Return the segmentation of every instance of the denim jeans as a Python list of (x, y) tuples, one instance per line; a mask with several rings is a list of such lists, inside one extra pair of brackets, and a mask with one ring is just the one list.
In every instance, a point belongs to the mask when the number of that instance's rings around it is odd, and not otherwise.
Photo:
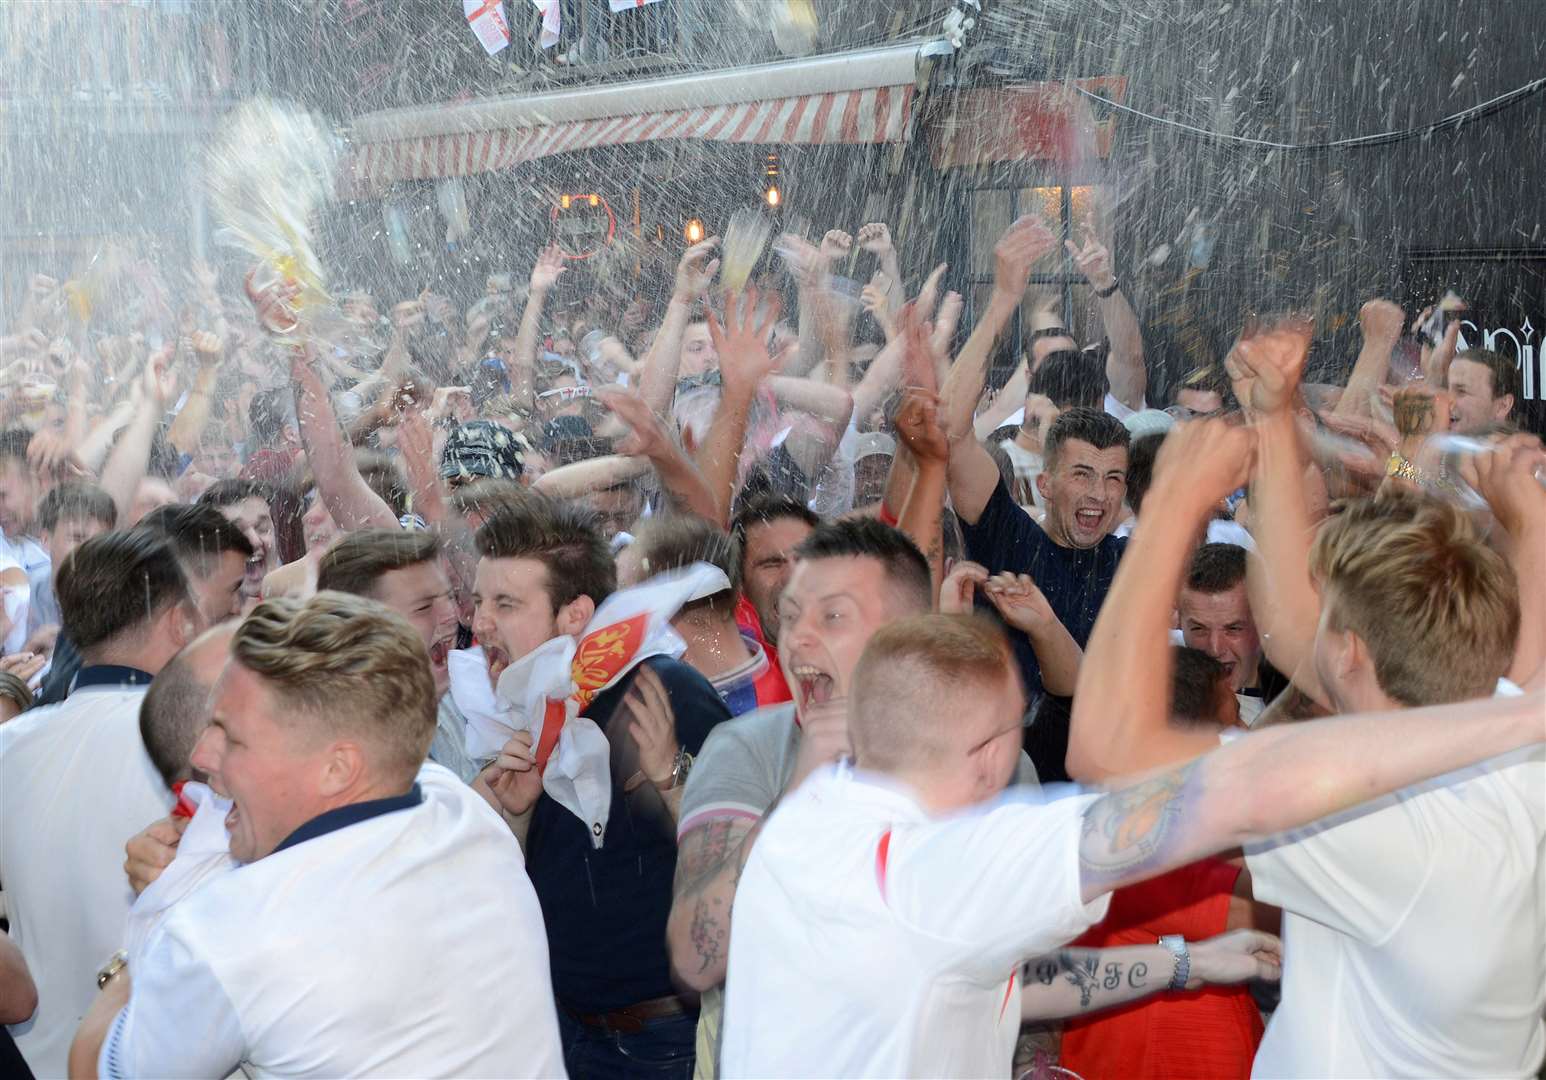
[(695, 1064), (696, 1014), (685, 1014), (646, 1022), (641, 1031), (633, 1034), (619, 1034), (581, 1024), (560, 1007), (558, 1013), (566, 1067), (572, 1080), (616, 1080), (644, 1076), (691, 1080)]

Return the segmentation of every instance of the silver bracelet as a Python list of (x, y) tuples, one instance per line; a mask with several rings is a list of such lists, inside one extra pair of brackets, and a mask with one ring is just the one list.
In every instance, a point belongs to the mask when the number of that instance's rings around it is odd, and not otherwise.
[(1190, 957), (1186, 941), (1182, 935), (1165, 935), (1158, 938), (1158, 944), (1170, 950), (1175, 958), (1175, 970), (1168, 989), (1172, 991), (1184, 990), (1190, 978)]

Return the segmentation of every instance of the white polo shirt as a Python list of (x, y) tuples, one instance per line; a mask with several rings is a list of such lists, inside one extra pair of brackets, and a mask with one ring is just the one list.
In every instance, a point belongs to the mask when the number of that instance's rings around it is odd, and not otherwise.
[(393, 1076), (560, 1076), (564, 1073), (542, 916), (517, 843), (499, 816), (461, 780), (442, 767), (428, 762), (418, 774), (419, 799), (404, 797), (335, 810), (296, 832), (311, 834), (261, 859), (213, 876), (172, 908), (135, 963), (130, 1002), (116, 1017), (98, 1060), (99, 1076), (225, 1076), (239, 1064), (251, 1074), (296, 1077)]
[(69, 1046), (83, 1014), (96, 996), (95, 973), (122, 944), (126, 917), (134, 896), (124, 871), (125, 842), (152, 822), (167, 815), (175, 801), (145, 753), (137, 719), (149, 676), (139, 672), (139, 686), (123, 686), (131, 668), (83, 667), (76, 690), (62, 703), (29, 711), (0, 727), (0, 873), (9, 906), (10, 934), (22, 951), (38, 988), (39, 1004), (33, 1019), (10, 1028), (20, 1051), (37, 1076), (65, 1076)]
[(883, 777), (838, 767), (814, 775), (773, 812), (754, 846), (735, 896), (720, 1065), (724, 1077), (1009, 1076), (1020, 1017), (1019, 964), (1069, 941), (1105, 915), (1107, 896), (1086, 905), (1081, 898), (1078, 851), (1083, 811), (1098, 795), (1080, 795), (1048, 801), (1019, 789), (979, 809), (933, 820), (908, 792)]
[[(1256, 1077), (1535, 1077), (1546, 1053), (1546, 751), (1539, 745), (1396, 793), (1332, 822), (1308, 827), (1276, 845), (1246, 853), (1255, 898), (1283, 908), (1284, 975), (1281, 999), (1254, 1060)], [(1499, 683), (1499, 695), (1520, 693), (1506, 680)]]

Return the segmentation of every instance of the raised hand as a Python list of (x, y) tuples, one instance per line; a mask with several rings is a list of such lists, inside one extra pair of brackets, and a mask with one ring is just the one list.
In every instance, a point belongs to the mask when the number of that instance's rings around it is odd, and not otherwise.
[(684, 302), (691, 302), (706, 294), (720, 266), (720, 260), (710, 256), (720, 242), (718, 236), (712, 236), (687, 248), (677, 266), (674, 285), (674, 299)]
[(936, 357), (943, 357), (948, 355), (964, 306), (964, 301), (961, 293), (951, 291), (946, 293), (935, 314), (930, 342), (931, 349)]
[(1546, 462), (1546, 452), (1535, 435), (1521, 434), (1509, 438), (1487, 452), (1470, 456), (1461, 463), (1461, 475), (1486, 501), (1498, 522), (1511, 537), (1518, 538), (1532, 526), (1546, 525)]
[(215, 333), (201, 330), (193, 333), (191, 337), (191, 346), (201, 366), (219, 365), (224, 355), (226, 343)]
[(821, 767), (852, 756), (852, 746), (848, 726), (847, 698), (837, 698), (826, 702), (805, 704), (799, 708), (801, 735), (795, 766), (785, 790), (794, 791), (805, 778)]
[(1087, 217), (1083, 224), (1082, 245), (1076, 245), (1072, 239), (1065, 242), (1066, 249), (1081, 273), (1093, 289), (1106, 290), (1116, 282), (1109, 251), (1099, 240), (1094, 227), (1093, 218)]
[(1031, 270), (1035, 263), (1057, 248), (1058, 240), (1039, 217), (1028, 215), (1017, 219), (1001, 236), (994, 247), (995, 269), (994, 291), (1016, 298), (1017, 303), (1024, 294), (1028, 285)]
[(1155, 464), (1152, 489), (1164, 488), (1165, 501), (1178, 500), (1185, 506), (1205, 507), (1215, 505), (1246, 484), (1254, 461), (1255, 441), (1252, 429), (1219, 419), (1202, 419), (1175, 425), (1164, 440)]
[(770, 333), (780, 314), (780, 301), (776, 295), (772, 296), (764, 309), (765, 317), (761, 325), (756, 322), (759, 309), (759, 293), (753, 286), (742, 296), (732, 293), (725, 297), (725, 322), (722, 326), (711, 310), (707, 319), (711, 340), (720, 359), (721, 378), (725, 389), (749, 393), (779, 366), (787, 349), (770, 355), (768, 343)]
[(889, 311), (889, 280), (883, 272), (877, 271), (861, 291), (860, 301), (863, 308), (872, 316), (885, 332), (888, 339), (894, 335), (895, 327)]
[(41, 652), (21, 652), (0, 658), (0, 670), (14, 675), (25, 683), (30, 681), (42, 668), (49, 658)]
[(638, 749), (640, 770), (656, 788), (663, 791), (670, 787), (679, 747), (675, 732), (674, 712), (658, 675), (647, 667), (641, 667), (632, 687), (624, 700), (624, 707), (631, 719), (628, 730)]
[(990, 577), (986, 568), (975, 562), (962, 560), (955, 563), (942, 583), (939, 601), (939, 609), (942, 614), (968, 614), (972, 612), (976, 590), (987, 583)]
[(1395, 343), (1401, 336), (1405, 318), (1404, 313), (1400, 307), (1391, 301), (1379, 297), (1365, 302), (1360, 309), (1358, 318), (1363, 337), (1367, 340)]
[(147, 360), (142, 377), (142, 387), (150, 402), (164, 412), (176, 399), (177, 376), (172, 361), (174, 351), (173, 346), (166, 346), (152, 354)]
[(862, 249), (878, 256), (884, 255), (894, 250), (894, 246), (888, 225), (884, 223), (868, 223), (861, 227), (857, 236), (857, 242)]
[(947, 463), (949, 455), (949, 443), (938, 421), (938, 395), (928, 390), (916, 386), (907, 388), (896, 415), (894, 424), (897, 435), (919, 462)]
[(615, 441), (614, 450), (619, 454), (655, 459), (671, 451), (671, 437), (664, 424), (637, 392), (617, 386), (602, 386), (595, 389), (593, 396), (629, 427), (629, 432)]
[(834, 229), (829, 231), (824, 235), (819, 248), (819, 255), (824, 268), (829, 267), (837, 259), (847, 256), (851, 251), (853, 244), (853, 238), (845, 231)]
[(532, 292), (546, 293), (556, 284), (566, 268), (566, 263), (556, 245), (551, 245), (540, 253), (530, 277), (530, 288)]
[(158, 878), (175, 857), (183, 833), (191, 819), (169, 816), (157, 821), (128, 840), (125, 846), (126, 854), (124, 868), (132, 889), (137, 896)]
[(991, 576), (983, 587), (983, 592), (1005, 623), (1028, 635), (1057, 621), (1057, 617), (1043, 594), (1029, 575), (1004, 572)]
[(1291, 406), (1302, 376), (1311, 340), (1311, 324), (1304, 319), (1287, 319), (1264, 332), (1244, 336), (1226, 358), (1226, 368), (1232, 380), (1248, 381), (1249, 404), (1252, 409), (1265, 414), (1276, 413)]

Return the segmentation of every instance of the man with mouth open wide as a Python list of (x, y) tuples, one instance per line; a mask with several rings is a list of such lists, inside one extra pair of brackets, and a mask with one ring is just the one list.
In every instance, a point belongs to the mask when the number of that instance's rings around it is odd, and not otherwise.
[[(541, 916), (518, 849), (498, 815), (462, 781), (424, 757), (436, 729), (436, 691), (422, 637), (407, 621), (374, 600), (322, 591), (305, 603), (283, 597), (260, 604), (234, 632), (229, 660), (212, 693), (212, 715), (190, 759), (229, 804), (204, 802), (188, 830), (200, 829), (205, 814), (223, 815), (232, 866), (206, 878), (172, 905), (129, 961), (119, 952), (98, 974), (100, 991), (81, 1024), (70, 1053), (70, 1076), (225, 1076), (241, 1063), (266, 1076), (555, 1076), (563, 1073)], [(477, 902), (447, 904), (447, 889), (459, 881), (477, 887)]]
[[(851, 754), (846, 701), (855, 664), (871, 636), (889, 621), (930, 611), (934, 602), (929, 567), (921, 552), (905, 534), (872, 518), (860, 517), (818, 526), (795, 550), (795, 568), (779, 599), (779, 657), (795, 701), (758, 710), (719, 726), (705, 743), (683, 796), (673, 905), (666, 931), (673, 968), (681, 982), (702, 993), (697, 1076), (713, 1076), (733, 904), (740, 870), (761, 821), (772, 807), (819, 767)], [(1036, 782), (1029, 760), (1018, 754), (1018, 783)]]
[(436, 734), (429, 748), (429, 758), (471, 783), (478, 771), (465, 750), (466, 719), (457, 711), (449, 693), (448, 654), (455, 649), (458, 631), (457, 606), (441, 556), (439, 536), (428, 531), (372, 528), (350, 533), (328, 551), (319, 564), (318, 588), (368, 597), (379, 602), (406, 618), (418, 633), (427, 651), (439, 701)]

